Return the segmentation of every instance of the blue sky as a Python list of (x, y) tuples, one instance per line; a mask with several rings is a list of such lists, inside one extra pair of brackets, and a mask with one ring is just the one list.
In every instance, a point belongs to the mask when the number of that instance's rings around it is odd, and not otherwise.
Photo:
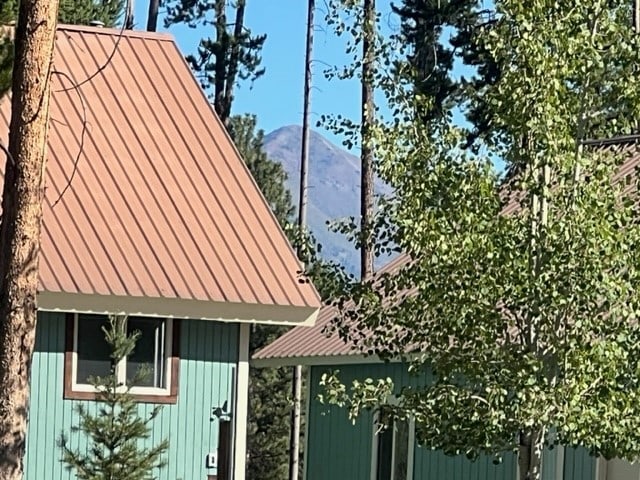
[[(267, 133), (281, 126), (302, 123), (302, 103), (307, 0), (249, 0), (247, 4), (245, 24), (255, 33), (267, 33), (267, 38), (263, 51), (263, 66), (267, 69), (264, 75), (252, 86), (246, 81), (237, 89), (233, 107), (234, 113), (253, 113), (257, 115), (259, 125)], [(359, 103), (360, 93), (359, 84), (355, 81), (326, 80), (322, 74), (327, 65), (341, 65), (349, 60), (344, 53), (344, 43), (330, 32), (317, 28), (315, 32), (312, 103), (312, 120), (314, 127), (321, 114), (336, 113), (355, 119), (359, 118)], [(194, 52), (201, 37), (209, 34), (206, 28), (193, 29), (181, 25), (170, 27), (168, 31), (175, 36), (182, 51), (186, 54)], [(137, 0), (135, 10), (136, 29), (146, 27), (148, 1)], [(324, 1), (316, 0), (316, 22), (319, 27), (324, 23)], [(339, 139), (323, 131), (323, 133), (337, 143)], [(165, 31), (160, 17), (159, 31)]]

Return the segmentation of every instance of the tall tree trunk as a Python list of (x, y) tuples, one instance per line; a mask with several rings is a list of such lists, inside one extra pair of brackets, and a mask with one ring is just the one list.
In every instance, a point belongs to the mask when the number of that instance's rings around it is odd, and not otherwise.
[(146, 30), (155, 32), (157, 29), (157, 25), (159, 9), (159, 0), (149, 0), (149, 7), (148, 12), (147, 25)]
[(376, 30), (375, 25), (375, 0), (364, 0), (363, 9), (363, 53), (362, 76), (362, 102), (361, 135), (362, 142), (361, 151), (361, 228), (363, 232), (361, 250), (361, 278), (365, 279), (373, 273), (373, 256), (371, 224), (373, 215), (373, 153), (371, 133), (374, 119), (374, 92), (373, 83), (374, 79), (375, 45)]
[(215, 72), (214, 95), (214, 107), (218, 115), (222, 117), (224, 113), (224, 101), (225, 81), (227, 70), (228, 39), (228, 34), (226, 28), (226, 7), (225, 0), (216, 0), (215, 5), (215, 21), (217, 49), (215, 52)]
[(518, 451), (518, 467), (520, 480), (542, 480), (542, 460), (544, 444), (544, 431), (537, 431), (532, 433), (522, 433), (520, 437), (520, 443)]
[(125, 19), (125, 29), (130, 30), (134, 29), (134, 1), (136, 0), (128, 0), (126, 4)]
[(4, 480), (17, 480), (22, 478), (27, 422), (31, 360), (34, 346), (36, 322), (36, 298), (38, 282), (38, 265), (49, 115), (50, 83), (58, 6), (57, 0), (21, 0), (15, 38), (15, 53), (12, 84), (12, 108), (9, 143), (10, 158), (6, 162), (2, 206), (3, 214), (0, 234), (0, 478)]
[[(310, 109), (312, 74), (313, 37), (314, 27), (315, 0), (308, 0), (304, 83), (303, 98), (303, 117), (301, 147), (301, 162), (299, 192), (299, 205), (298, 226), (301, 232), (305, 231), (308, 196), (308, 172), (310, 125)], [(293, 405), (291, 422), (290, 439), (289, 480), (297, 480), (299, 475), (301, 416), (302, 392), (302, 368), (299, 364), (293, 367), (292, 389)], [(298, 247), (302, 248), (302, 244)]]
[(240, 59), (241, 46), (240, 41), (243, 32), (244, 24), (244, 19), (246, 0), (238, 0), (236, 10), (236, 15), (233, 38), (231, 40), (231, 49), (229, 57), (227, 74), (225, 82), (225, 87), (223, 101), (224, 105), (222, 113), (220, 116), (224, 124), (228, 127), (228, 123), (231, 112), (231, 107), (233, 99), (233, 91), (238, 70)]

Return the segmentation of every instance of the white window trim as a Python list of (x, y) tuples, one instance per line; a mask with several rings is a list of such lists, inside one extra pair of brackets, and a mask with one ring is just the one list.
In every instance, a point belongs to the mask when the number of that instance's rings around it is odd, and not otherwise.
[[(394, 479), (395, 473), (392, 467), (391, 475), (391, 480), (412, 480), (413, 476), (415, 445), (415, 420), (410, 417), (408, 424), (408, 433), (407, 474), (406, 479)], [(378, 426), (379, 412), (376, 412), (373, 417), (373, 429), (372, 442), (371, 457), (370, 480), (377, 480), (378, 452), (379, 441)], [(391, 462), (392, 466), (395, 464), (396, 440), (395, 429), (392, 439), (392, 457)], [(394, 396), (388, 399), (388, 404), (393, 405), (398, 405), (398, 398)]]
[[(129, 389), (129, 393), (136, 395), (171, 396), (172, 369), (171, 366), (173, 338), (173, 318), (165, 318), (165, 335), (164, 356), (165, 388), (133, 386)], [(82, 383), (77, 383), (77, 368), (78, 328), (79, 314), (75, 312), (73, 326), (73, 346), (71, 372), (72, 378), (71, 388), (75, 392), (82, 392), (97, 393), (98, 391), (94, 386)], [(116, 368), (119, 383), (125, 384), (126, 379), (126, 356)], [(118, 389), (125, 392), (125, 387), (123, 386)]]

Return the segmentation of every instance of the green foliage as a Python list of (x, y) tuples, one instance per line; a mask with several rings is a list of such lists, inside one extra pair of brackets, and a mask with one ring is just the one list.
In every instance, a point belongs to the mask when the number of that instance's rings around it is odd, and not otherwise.
[[(288, 470), (289, 413), (292, 405), (289, 396), (291, 381), (291, 370), (286, 368), (271, 368), (257, 369), (250, 369), (248, 434), (247, 439), (248, 458), (247, 469), (248, 477), (256, 480), (279, 479), (287, 480)], [(228, 129), (235, 144), (278, 221), (283, 227), (287, 227), (294, 212), (290, 194), (285, 185), (287, 175), (281, 165), (269, 159), (263, 149), (264, 132), (256, 129), (256, 117), (252, 115), (230, 117)], [(285, 326), (253, 325), (250, 339), (250, 354), (265, 346), (287, 330)]]
[[(14, 55), (14, 49), (12, 37), (6, 31), (0, 40), (0, 97), (7, 93), (11, 86), (12, 71)], [(0, 1), (0, 25), (7, 25), (15, 20), (17, 12), (17, 5), (14, 1), (8, 0)]]
[[(290, 368), (250, 369), (247, 476), (254, 480), (286, 479), (288, 474), (288, 455), (291, 402), (290, 394), (292, 377)], [(319, 247), (312, 236), (300, 230), (291, 223), (294, 210), (290, 193), (286, 187), (287, 175), (280, 164), (269, 159), (263, 150), (264, 131), (256, 129), (256, 117), (252, 115), (231, 116), (228, 127), (229, 133), (276, 217), (292, 244), (296, 247), (302, 261), (306, 266), (304, 273), (312, 279), (325, 299), (337, 294), (340, 282), (336, 281), (335, 267), (319, 259)], [(250, 339), (250, 350), (251, 354), (270, 343), (286, 331), (286, 327), (254, 324)]]
[(228, 129), (230, 135), (277, 219), (280, 225), (284, 226), (290, 221), (294, 211), (292, 203), (291, 194), (286, 187), (287, 174), (280, 164), (269, 159), (263, 149), (264, 131), (260, 129), (256, 131), (256, 115), (245, 115), (231, 117)]
[(60, 0), (59, 22), (65, 24), (88, 25), (90, 21), (94, 20), (103, 22), (106, 27), (115, 27), (123, 17), (126, 0)]
[[(640, 40), (631, 27), (631, 4), (625, 0), (568, 2), (497, 0), (495, 22), (479, 31), (476, 42), (491, 56), (501, 74), (497, 80), (469, 93), (458, 107), (485, 105), (489, 127), (481, 153), (464, 149), (469, 132), (455, 126), (449, 118), (431, 118), (428, 128), (416, 127), (414, 112), (430, 99), (401, 92), (402, 77), (382, 83), (396, 115), (376, 126), (377, 173), (394, 188), (395, 196), (382, 202), (377, 222), (378, 252), (403, 251), (409, 258), (403, 268), (362, 283), (352, 283), (338, 301), (343, 313), (336, 323), (342, 336), (355, 342), (364, 353), (406, 358), (412, 371), (431, 370), (435, 383), (421, 388), (404, 388), (400, 404), (389, 408), (399, 416), (414, 416), (418, 441), (449, 453), (498, 453), (514, 449), (525, 459), (529, 441), (538, 453), (543, 442), (582, 445), (597, 454), (633, 459), (640, 455), (640, 373), (636, 359), (640, 357), (640, 230), (635, 171), (611, 184), (627, 153), (583, 145), (586, 139), (635, 132), (640, 108)], [(328, 400), (348, 406), (353, 414), (383, 404), (390, 388), (388, 381), (369, 381), (342, 388), (335, 378), (326, 378)], [(500, 177), (491, 166), (494, 158), (507, 162), (508, 177)], [(525, 473), (538, 480), (539, 470), (534, 461), (525, 464)]]
[[(123, 14), (126, 0), (61, 0), (59, 10), (59, 23), (88, 25), (91, 20), (100, 20), (108, 27), (114, 27)], [(0, 98), (10, 90), (12, 74), (14, 46), (11, 36), (0, 39)], [(0, 0), (0, 25), (10, 25), (16, 21), (19, 4), (19, 0)]]
[[(462, 100), (477, 91), (493, 84), (499, 79), (500, 69), (482, 43), (478, 41), (478, 33), (484, 28), (489, 28), (495, 24), (495, 12), (480, 0), (404, 0), (401, 6), (392, 8), (401, 17), (401, 38), (410, 45), (407, 60), (415, 94), (425, 97), (430, 101), (420, 103), (420, 116), (426, 120), (426, 125), (434, 118), (452, 114), (452, 109), (460, 104)], [(466, 111), (466, 117), (474, 127), (467, 140), (467, 147), (489, 129), (489, 118), (485, 115), (487, 110), (479, 98), (478, 103)], [(453, 69), (455, 64), (472, 67), (475, 72), (473, 76), (461, 75), (454, 75)]]
[[(215, 37), (204, 37), (200, 42), (197, 55), (189, 55), (187, 59), (195, 73), (199, 78), (204, 89), (210, 91), (216, 111), (225, 124), (230, 116), (234, 89), (239, 80), (248, 80), (252, 82), (264, 74), (265, 69), (260, 67), (262, 59), (261, 52), (267, 35), (255, 35), (244, 25), (244, 13), (246, 6), (246, 0), (239, 0), (232, 2), (225, 0), (165, 0), (166, 11), (165, 26), (183, 23), (192, 28), (210, 25), (215, 28)], [(233, 21), (227, 21), (227, 16), (230, 11), (235, 17)]]
[[(60, 0), (58, 21), (63, 24), (67, 24), (88, 25), (91, 21), (95, 20), (103, 22), (108, 27), (114, 27), (123, 16), (126, 0)], [(19, 4), (19, 0), (0, 0), (0, 20), (3, 24), (7, 24), (16, 20)]]
[[(76, 408), (80, 423), (72, 428), (72, 433), (79, 433), (87, 437), (88, 446), (86, 450), (75, 450), (70, 447), (66, 435), (62, 434), (59, 440), (59, 445), (63, 452), (62, 460), (69, 470), (73, 471), (79, 480), (151, 480), (155, 478), (154, 470), (164, 467), (166, 462), (162, 457), (168, 449), (168, 441), (165, 440), (155, 446), (148, 448), (141, 447), (140, 443), (150, 438), (150, 425), (160, 412), (161, 406), (154, 407), (147, 419), (139, 416), (138, 406), (128, 387), (119, 382), (114, 367), (111, 374), (105, 378), (93, 378), (90, 383), (97, 389), (97, 398), (100, 403), (96, 414), (91, 414), (83, 404), (79, 403)], [(110, 317), (109, 327), (104, 328), (105, 338), (112, 351), (111, 358), (114, 366), (134, 350), (138, 334), (127, 335), (125, 325), (125, 317)], [(137, 384), (148, 372), (139, 371), (131, 382)]]

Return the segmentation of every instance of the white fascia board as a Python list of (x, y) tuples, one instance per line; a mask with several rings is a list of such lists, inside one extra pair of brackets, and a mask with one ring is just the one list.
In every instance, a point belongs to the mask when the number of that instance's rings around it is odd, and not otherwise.
[(320, 308), (298, 306), (264, 305), (207, 301), (187, 299), (120, 296), (55, 292), (38, 292), (38, 310), (44, 311), (82, 313), (136, 315), (165, 318), (186, 318), (227, 322), (252, 323), (297, 326), (314, 326)]

